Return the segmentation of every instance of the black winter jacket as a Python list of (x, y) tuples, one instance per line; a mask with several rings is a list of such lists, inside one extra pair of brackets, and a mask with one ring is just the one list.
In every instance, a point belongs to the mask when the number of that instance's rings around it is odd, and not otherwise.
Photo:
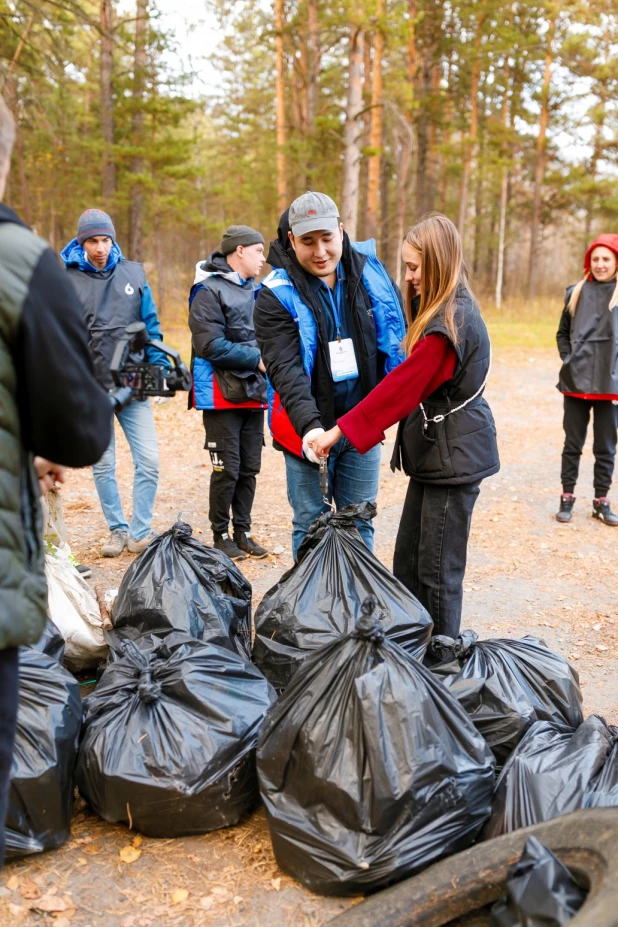
[(256, 342), (253, 321), (254, 287), (252, 282), (242, 282), (238, 275), (228, 264), (223, 254), (215, 252), (198, 268), (214, 276), (206, 277), (201, 285), (197, 280), (191, 292), (189, 324), (194, 354), (223, 369), (256, 370), (260, 360), (260, 352)]
[(564, 307), (557, 334), (558, 349), (563, 363), (560, 371), (557, 389), (564, 393), (618, 395), (618, 306), (610, 311), (609, 306), (617, 281), (601, 282), (593, 280), (585, 282), (581, 291), (575, 315), (571, 316), (567, 307), (573, 286), (567, 288)]
[[(270, 382), (279, 395), (296, 433), (302, 437), (311, 429), (317, 427), (332, 428), (336, 422), (333, 381), (331, 374), (327, 332), (319, 298), (308, 281), (308, 275), (298, 263), (288, 238), (289, 225), (286, 211), (281, 217), (277, 241), (272, 242), (267, 260), (271, 266), (285, 269), (304, 303), (311, 309), (316, 320), (319, 343), (311, 380), (309, 381), (303, 369), (298, 328), (294, 320), (271, 290), (263, 286), (257, 297), (254, 313), (255, 331)], [(351, 247), (349, 237), (344, 233), (342, 260), (344, 265), (352, 325), (363, 398), (383, 379), (385, 356), (377, 349), (376, 332), (370, 300), (361, 279), (366, 258)], [(392, 283), (402, 306), (401, 292)]]

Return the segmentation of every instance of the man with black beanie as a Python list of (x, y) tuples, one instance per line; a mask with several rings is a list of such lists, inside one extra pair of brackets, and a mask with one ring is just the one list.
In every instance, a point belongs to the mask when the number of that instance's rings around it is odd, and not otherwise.
[[(205, 261), (197, 263), (195, 280), (189, 296), (189, 324), (192, 335), (192, 368), (194, 385), (190, 400), (191, 406), (202, 411), (206, 437), (205, 448), (209, 451), (213, 468), (209, 493), (209, 515), (215, 546), (237, 562), (251, 556), (262, 559), (269, 553), (250, 535), (252, 507), (256, 488), (256, 478), (261, 466), (266, 398), (265, 370), (256, 341), (253, 325), (254, 279), (260, 273), (264, 260), (264, 238), (259, 232), (245, 225), (232, 225), (224, 233), (220, 248)], [(229, 535), (230, 509), (232, 514), (233, 538)]]

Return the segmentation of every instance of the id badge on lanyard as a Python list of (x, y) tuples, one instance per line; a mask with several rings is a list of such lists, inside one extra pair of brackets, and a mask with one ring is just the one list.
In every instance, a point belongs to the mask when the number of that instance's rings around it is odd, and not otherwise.
[(333, 381), (336, 382), (357, 378), (358, 376), (358, 370), (353, 341), (350, 337), (329, 342), (329, 346), (331, 369)]
[(337, 340), (328, 343), (332, 376), (334, 383), (357, 378), (359, 374), (355, 353), (353, 340), (349, 338), (341, 338), (340, 329), (340, 305), (339, 300), (340, 290), (338, 290), (334, 299), (331, 291), (331, 298), (336, 325)]

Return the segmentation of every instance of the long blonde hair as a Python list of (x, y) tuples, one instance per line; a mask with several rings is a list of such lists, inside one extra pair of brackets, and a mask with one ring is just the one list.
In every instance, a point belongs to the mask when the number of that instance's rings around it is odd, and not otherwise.
[(458, 286), (462, 284), (469, 288), (467, 270), (463, 260), (461, 239), (455, 225), (441, 213), (429, 213), (421, 218), (406, 234), (404, 241), (421, 255), (420, 305), (415, 320), (412, 314), (412, 302), (415, 292), (411, 282), (406, 285), (405, 303), (408, 322), (408, 329), (404, 342), (405, 351), (408, 356), (430, 322), (441, 310), (449, 337), (455, 345), (459, 342), (455, 318), (456, 306), (455, 293)]
[[(576, 284), (571, 293), (567, 307), (570, 314), (574, 316), (577, 308), (582, 289), (585, 283), (593, 278), (592, 271), (587, 271), (584, 277)], [(611, 312), (614, 307), (618, 305), (618, 272), (616, 275), (616, 283), (608, 308)]]

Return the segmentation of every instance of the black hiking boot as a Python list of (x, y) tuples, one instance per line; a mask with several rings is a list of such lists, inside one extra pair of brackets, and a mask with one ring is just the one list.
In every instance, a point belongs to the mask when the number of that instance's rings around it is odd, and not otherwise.
[(593, 500), (593, 508), (592, 517), (598, 519), (608, 526), (618, 526), (618, 516), (611, 511), (609, 501), (607, 497), (601, 497)]
[(223, 552), (233, 561), (241, 561), (247, 558), (247, 554), (243, 552), (229, 536), (227, 532), (221, 535), (214, 535), (214, 547)]
[(571, 493), (563, 493), (560, 498), (560, 507), (558, 512), (555, 517), (558, 522), (567, 523), (571, 521), (573, 508), (575, 500), (575, 496)]
[(253, 537), (244, 532), (234, 532), (234, 540), (239, 549), (249, 555), (257, 559), (263, 559), (269, 555), (268, 551), (257, 543)]

